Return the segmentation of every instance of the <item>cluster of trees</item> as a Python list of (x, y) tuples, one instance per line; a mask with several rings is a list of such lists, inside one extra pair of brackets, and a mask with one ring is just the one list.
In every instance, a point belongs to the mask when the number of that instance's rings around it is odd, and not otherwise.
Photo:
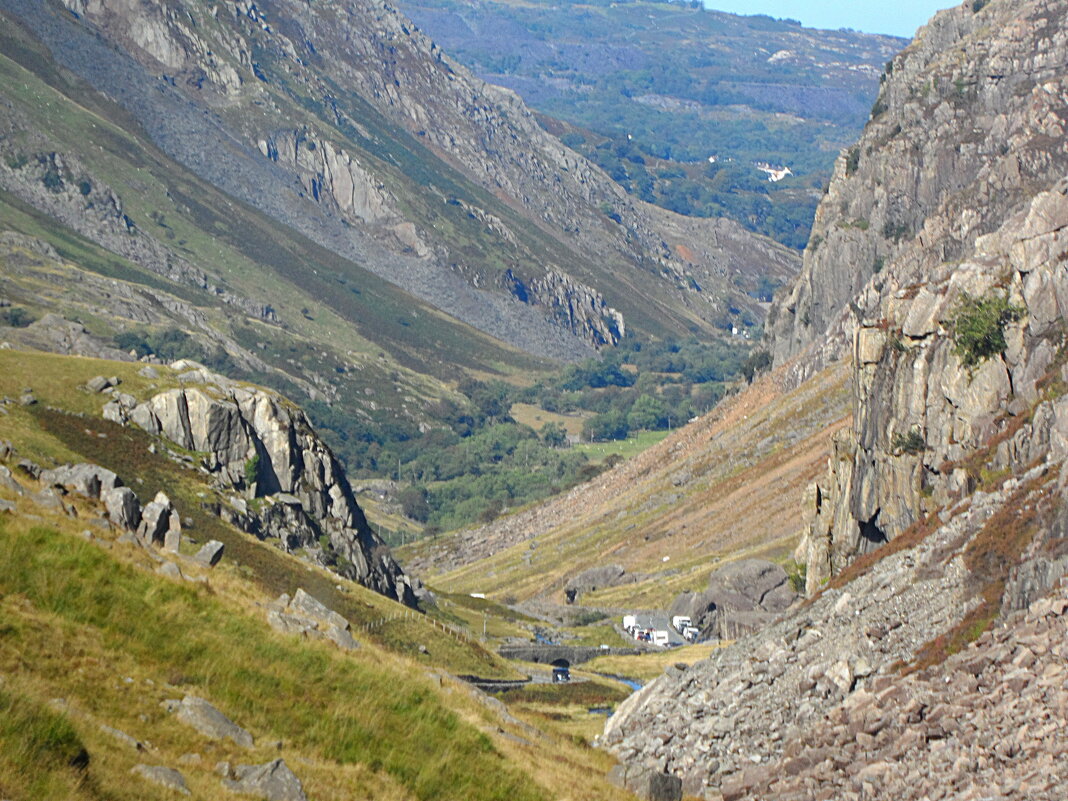
[(633, 431), (668, 429), (710, 409), (722, 396), (726, 383), (742, 373), (745, 352), (724, 343), (706, 343), (690, 340), (685, 342), (632, 343), (621, 346), (597, 359), (569, 366), (557, 377), (517, 393), (516, 400), (537, 405), (548, 411), (562, 413), (593, 412), (584, 423), (583, 438), (589, 441), (624, 439)]
[[(659, 160), (648, 153), (636, 141), (623, 138), (606, 141), (594, 147), (584, 147), (585, 140), (580, 134), (565, 135), (565, 143), (584, 152), (628, 191), (646, 201), (687, 216), (732, 218), (753, 230), (769, 236), (791, 247), (802, 249), (807, 242), (818, 196), (816, 192), (798, 191), (798, 179), (792, 177), (781, 183), (771, 183), (752, 163), (735, 161), (683, 163)], [(811, 182), (802, 180), (805, 188), (812, 189)]]
[(397, 500), (406, 515), (432, 533), (495, 517), (500, 511), (553, 495), (595, 475), (605, 465), (593, 465), (581, 450), (569, 449), (564, 427), (551, 422), (536, 430), (516, 422), (509, 414), (514, 403), (532, 404), (553, 413), (587, 413), (582, 436), (589, 441), (622, 439), (639, 430), (668, 430), (709, 409), (721, 398), (727, 383), (747, 372), (746, 352), (734, 343), (689, 341), (625, 344), (597, 358), (574, 364), (532, 386), (523, 388), (500, 382), (465, 379), (458, 384), (461, 400), (438, 400), (425, 410), (441, 425), (421, 433), (414, 421), (354, 419), (343, 411), (320, 402), (306, 403), (308, 412), (354, 476), (387, 476), (405, 485)]
[[(397, 499), (405, 515), (432, 533), (495, 517), (503, 510), (553, 495), (596, 475), (605, 465), (593, 465), (581, 449), (571, 449), (563, 426), (549, 422), (537, 430), (516, 422), (509, 413), (516, 403), (532, 404), (549, 412), (584, 414), (583, 438), (588, 441), (622, 439), (639, 430), (666, 430), (710, 409), (721, 397), (728, 382), (762, 368), (736, 343), (691, 340), (678, 342), (629, 342), (595, 359), (570, 365), (530, 387), (519, 387), (500, 381), (461, 380), (456, 397), (433, 401), (423, 410), (434, 423), (431, 427), (382, 407), (373, 415), (355, 415), (347, 403), (328, 404), (320, 400), (303, 401), (307, 413), (353, 477), (390, 477), (403, 485)], [(114, 336), (116, 346), (140, 355), (154, 354), (165, 360), (192, 358), (228, 375), (267, 384), (298, 398), (302, 392), (274, 375), (254, 375), (239, 369), (225, 352), (214, 348), (176, 328), (127, 330)]]

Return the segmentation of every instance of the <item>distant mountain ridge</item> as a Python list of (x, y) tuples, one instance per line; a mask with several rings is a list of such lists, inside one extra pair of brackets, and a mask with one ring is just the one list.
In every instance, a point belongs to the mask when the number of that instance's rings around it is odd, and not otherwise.
[[(806, 240), (811, 217), (837, 150), (853, 142), (867, 119), (884, 63), (908, 43), (895, 37), (804, 28), (795, 21), (722, 13), (694, 3), (640, 2), (456, 2), (452, 0), (403, 0), (399, 6), (443, 48), (482, 78), (514, 90), (543, 116), (541, 123), (598, 164), (637, 197), (692, 216), (727, 216), (800, 249)], [(771, 184), (756, 163), (792, 168), (788, 178)]]

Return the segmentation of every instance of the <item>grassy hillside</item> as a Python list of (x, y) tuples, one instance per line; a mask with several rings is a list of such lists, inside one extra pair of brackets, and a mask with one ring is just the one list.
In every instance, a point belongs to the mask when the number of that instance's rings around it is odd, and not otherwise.
[[(22, 325), (51, 313), (82, 323), (100, 344), (163, 360), (190, 357), (228, 374), (270, 386), (300, 400), (353, 475), (395, 478), (405, 485), (439, 480), (417, 460), (456, 463), (445, 472), (469, 487), (436, 491), (443, 506), (432, 525), (449, 528), (476, 520), (489, 509), (523, 504), (575, 484), (585, 464), (577, 452), (567, 456), (541, 447), (535, 457), (554, 477), (534, 484), (515, 478), (486, 487), (478, 483), (482, 467), (441, 452), (475, 450), (457, 443), (494, 425), (496, 415), (480, 414), (476, 394), (459, 390), (468, 376), (513, 384), (554, 383), (560, 365), (508, 346), (399, 289), (358, 261), (342, 256), (210, 184), (164, 153), (122, 108), (57, 66), (34, 39), (14, 24), (0, 32), (0, 91), (11, 106), (10, 128), (0, 139), (0, 171), (8, 169), (12, 188), (0, 190), (0, 296), (18, 308)], [(369, 511), (386, 536), (416, 534), (427, 519), (397, 518), (397, 497), (389, 504), (369, 503)], [(704, 348), (715, 352), (717, 384), (735, 370), (745, 345), (728, 341)], [(379, 120), (378, 140), (392, 143), (394, 159), (414, 166), (418, 155), (383, 119), (367, 117), (365, 127)], [(473, 202), (485, 194), (453, 174), (450, 192)], [(535, 229), (528, 247), (546, 252), (561, 245)], [(493, 242), (470, 230), (471, 243), (492, 251)], [(231, 298), (271, 308), (262, 316)]]
[[(230, 528), (202, 508), (213, 492), (201, 475), (149, 451), (150, 439), (97, 418), (101, 398), (76, 387), (101, 371), (120, 375), (123, 391), (138, 393), (160, 388), (170, 379), (151, 381), (114, 362), (2, 351), (0, 397), (9, 398), (32, 386), (39, 403), (29, 406), (4, 403), (4, 434), (17, 451), (7, 462), (31, 493), (36, 483), (14, 466), (23, 457), (44, 465), (86, 458), (114, 469), (145, 499), (164, 487), (186, 521), (189, 540), (221, 539), (227, 546), (223, 562), (209, 572), (180, 557), (181, 570), (195, 581), (178, 581), (156, 574), (157, 558), (101, 526), (98, 503), (70, 494), (63, 501), (74, 508), (66, 514), (4, 488), (0, 496), (16, 508), (0, 514), (0, 780), (4, 798), (165, 798), (170, 792), (129, 775), (134, 764), (168, 765), (182, 771), (194, 797), (215, 797), (220, 788), (215, 762), (262, 763), (281, 756), (299, 776), (310, 798), (447, 799), (618, 797), (596, 778), (611, 762), (562, 733), (542, 732), (482, 701), (450, 672), (510, 677), (517, 673), (474, 643), (420, 617), (381, 622), (404, 611), (398, 605)], [(265, 603), (300, 586), (349, 619), (361, 647), (353, 653), (273, 631), (266, 623)], [(187, 694), (204, 697), (253, 734), (256, 744), (252, 750), (205, 739), (164, 711), (161, 702)], [(117, 728), (145, 745), (141, 753), (109, 731)]]

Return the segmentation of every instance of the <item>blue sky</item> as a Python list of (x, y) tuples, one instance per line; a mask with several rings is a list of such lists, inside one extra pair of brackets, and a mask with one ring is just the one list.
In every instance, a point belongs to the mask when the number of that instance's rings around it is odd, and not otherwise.
[(766, 14), (774, 17), (798, 19), (804, 26), (830, 29), (849, 28), (865, 32), (891, 34), (911, 38), (918, 27), (926, 22), (938, 9), (958, 5), (952, 0), (895, 0), (891, 2), (871, 0), (790, 0), (704, 0), (706, 7), (741, 14)]

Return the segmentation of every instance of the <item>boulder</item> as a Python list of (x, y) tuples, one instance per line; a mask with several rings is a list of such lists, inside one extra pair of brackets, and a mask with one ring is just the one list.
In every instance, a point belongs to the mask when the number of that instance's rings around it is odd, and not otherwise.
[(101, 497), (102, 492), (122, 486), (122, 482), (113, 471), (95, 464), (81, 463), (72, 465), (65, 465), (49, 470), (42, 470), (38, 479), (47, 485), (60, 487), (94, 499)]
[(185, 795), (191, 794), (182, 774), (176, 770), (162, 766), (153, 766), (138, 764), (131, 771), (147, 780)]
[(11, 472), (6, 466), (0, 465), (0, 487), (11, 491), (19, 495), (25, 494), (25, 490), (21, 484), (15, 479)]
[(85, 386), (90, 392), (98, 393), (112, 386), (108, 378), (101, 375), (97, 375), (87, 381)]
[(197, 553), (193, 556), (193, 560), (208, 567), (213, 567), (218, 563), (222, 556), (224, 551), (224, 544), (216, 540), (211, 540), (200, 548)]
[(161, 546), (166, 550), (177, 552), (180, 538), (181, 526), (180, 518), (167, 495), (161, 491), (156, 496), (142, 511), (142, 518), (138, 533), (144, 543)]
[(17, 466), (21, 470), (27, 475), (37, 480), (42, 471), (40, 466), (28, 459), (24, 458), (18, 461)]
[(792, 587), (785, 571), (779, 566), (769, 561), (757, 559), (743, 559), (723, 566), (710, 575), (708, 589), (701, 593), (683, 593), (677, 596), (671, 607), (671, 615), (686, 614), (706, 635), (727, 639), (762, 628), (773, 619), (776, 614), (784, 611), (799, 597)]
[[(272, 393), (238, 386), (224, 378), (198, 367), (194, 370), (204, 387), (167, 390), (127, 410), (120, 402), (114, 406), (115, 419), (136, 425), (155, 436), (160, 434), (184, 449), (207, 452), (203, 463), (220, 485), (242, 495), (255, 495), (269, 499), (253, 513), (243, 512), (240, 527), (263, 538), (279, 539), (285, 551), (302, 549), (325, 566), (334, 566), (341, 575), (409, 606), (417, 605), (410, 581), (368, 524), (354, 497), (340, 462), (314, 431), (306, 415)], [(167, 527), (159, 523), (155, 541), (159, 541)], [(221, 508), (220, 515), (232, 515), (228, 507)], [(149, 515), (147, 509), (145, 515), (158, 524), (158, 516)]]
[(578, 596), (598, 589), (615, 586), (627, 582), (625, 569), (618, 565), (605, 565), (588, 569), (571, 578), (565, 586), (565, 596), (568, 603), (574, 603)]
[(66, 507), (63, 503), (60, 493), (55, 489), (51, 487), (46, 487), (33, 495), (32, 500), (41, 507), (58, 511), (66, 511)]
[(145, 745), (132, 736), (121, 730), (105, 725), (101, 725), (100, 730), (114, 739), (131, 748), (138, 751), (146, 751)]
[(236, 724), (207, 701), (199, 697), (186, 695), (177, 708), (177, 719), (211, 739), (229, 739), (241, 747), (249, 748), (253, 747), (254, 742), (250, 733)]
[(102, 492), (101, 497), (109, 518), (114, 525), (126, 531), (136, 531), (140, 525), (142, 516), (140, 503), (135, 493), (129, 487), (119, 487)]
[(271, 801), (307, 801), (301, 782), (281, 758), (261, 765), (239, 765), (226, 771), (228, 775), (223, 780), (224, 786), (231, 791), (252, 795)]
[(157, 573), (166, 577), (178, 580), (184, 580), (185, 577), (178, 565), (172, 562), (164, 561), (157, 569)]
[(679, 801), (682, 797), (682, 780), (678, 777), (643, 766), (633, 765), (617, 765), (608, 772), (608, 781), (616, 786), (629, 791), (646, 801)]
[(344, 650), (354, 650), (360, 646), (352, 636), (349, 623), (344, 617), (328, 608), (316, 599), (299, 588), (292, 599), (285, 593), (272, 604), (268, 612), (268, 622), (274, 629), (286, 633), (294, 633), (314, 639), (328, 639)]

